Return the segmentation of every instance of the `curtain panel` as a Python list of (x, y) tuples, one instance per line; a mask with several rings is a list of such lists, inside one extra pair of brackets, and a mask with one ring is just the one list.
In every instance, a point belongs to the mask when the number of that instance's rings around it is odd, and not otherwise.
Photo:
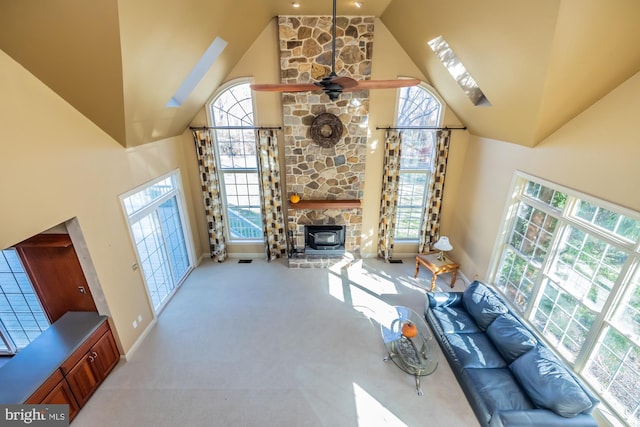
[(280, 167), (278, 157), (277, 137), (275, 131), (262, 129), (257, 130), (258, 166), (261, 185), (261, 202), (265, 243), (265, 251), (266, 259), (270, 261), (280, 257), (286, 253), (286, 238), (280, 175)]
[(213, 137), (210, 130), (194, 130), (192, 133), (196, 147), (200, 176), (202, 190), (209, 236), (210, 252), (211, 258), (216, 258), (218, 262), (224, 261), (227, 257), (227, 252), (225, 234), (225, 227), (223, 203), (221, 194), (220, 185), (213, 145)]
[(401, 154), (401, 132), (394, 130), (388, 130), (385, 135), (385, 146), (383, 168), (383, 176), (380, 211), (378, 235), (378, 257), (388, 261), (392, 255), (398, 199), (400, 162)]
[(439, 130), (436, 134), (436, 157), (434, 160), (434, 172), (431, 181), (420, 235), (419, 246), (419, 253), (429, 252), (432, 246), (439, 237), (441, 207), (442, 201), (450, 142), (451, 130)]

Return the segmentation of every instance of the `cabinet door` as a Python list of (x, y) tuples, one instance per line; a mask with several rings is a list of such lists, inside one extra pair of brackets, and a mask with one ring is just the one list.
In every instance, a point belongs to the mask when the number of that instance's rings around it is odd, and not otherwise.
[(62, 379), (54, 389), (42, 400), (41, 404), (65, 404), (69, 405), (69, 421), (73, 420), (77, 414), (80, 408), (76, 401), (69, 385), (65, 379)]
[(97, 388), (101, 380), (95, 373), (92, 365), (95, 358), (90, 351), (69, 371), (65, 377), (80, 407), (83, 407)]
[(70, 237), (65, 234), (43, 234), (32, 237), (14, 246), (20, 257), (43, 307), (52, 324), (68, 311), (97, 311), (93, 298)]
[(92, 348), (89, 353), (93, 358), (91, 364), (94, 373), (100, 382), (105, 378), (118, 362), (119, 358), (119, 354), (112, 333), (108, 330)]

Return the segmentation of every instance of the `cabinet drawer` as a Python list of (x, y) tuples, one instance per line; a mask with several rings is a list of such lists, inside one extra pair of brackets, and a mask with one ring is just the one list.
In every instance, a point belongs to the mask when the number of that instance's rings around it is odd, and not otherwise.
[(85, 355), (101, 337), (102, 335), (110, 329), (107, 320), (101, 324), (93, 334), (70, 356), (61, 366), (62, 373), (66, 376), (73, 368)]

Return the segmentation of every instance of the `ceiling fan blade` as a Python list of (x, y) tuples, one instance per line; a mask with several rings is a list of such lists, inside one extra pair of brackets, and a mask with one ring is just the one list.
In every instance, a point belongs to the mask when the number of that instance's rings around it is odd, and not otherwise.
[(345, 92), (351, 91), (355, 91), (365, 89), (389, 89), (407, 87), (415, 86), (419, 84), (421, 80), (415, 79), (398, 79), (396, 80), (365, 80), (357, 82), (357, 86), (353, 87), (349, 87), (344, 89)]
[(317, 91), (322, 89), (322, 88), (312, 83), (303, 83), (299, 84), (250, 84), (251, 89), (256, 91), (275, 92), (294, 92)]
[(348, 88), (355, 87), (358, 85), (358, 81), (350, 77), (342, 76), (340, 77), (336, 77), (332, 79), (331, 78), (331, 83), (337, 84), (343, 88), (344, 89)]

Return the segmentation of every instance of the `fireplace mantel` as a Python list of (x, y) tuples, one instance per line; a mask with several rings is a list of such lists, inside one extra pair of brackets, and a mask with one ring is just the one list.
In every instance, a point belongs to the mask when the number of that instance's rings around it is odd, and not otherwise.
[(361, 208), (361, 201), (356, 199), (350, 200), (302, 200), (297, 203), (290, 203), (289, 205), (290, 209), (306, 209), (310, 210), (329, 209), (346, 209)]

